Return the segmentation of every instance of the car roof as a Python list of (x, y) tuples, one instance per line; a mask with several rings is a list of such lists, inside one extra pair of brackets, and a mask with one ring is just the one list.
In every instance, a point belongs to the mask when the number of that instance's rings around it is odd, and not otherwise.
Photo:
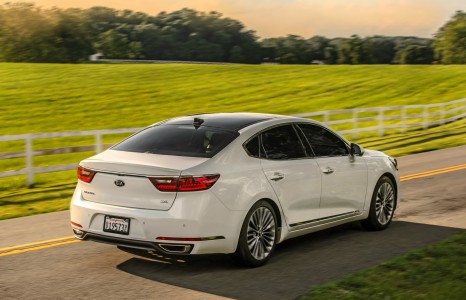
[(211, 113), (207, 114), (197, 114), (174, 118), (163, 122), (164, 125), (194, 125), (220, 128), (232, 131), (237, 131), (253, 124), (273, 119), (288, 118), (290, 116), (285, 116), (269, 114), (255, 113)]

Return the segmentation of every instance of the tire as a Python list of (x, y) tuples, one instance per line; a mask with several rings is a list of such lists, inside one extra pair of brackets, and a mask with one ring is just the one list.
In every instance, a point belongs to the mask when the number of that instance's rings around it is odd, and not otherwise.
[(277, 221), (277, 217), (273, 208), (267, 201), (259, 201), (252, 207), (246, 216), (241, 229), (237, 249), (233, 256), (235, 261), (247, 267), (258, 267), (265, 264), (270, 258), (275, 249), (276, 243), (278, 238)]
[(360, 222), (365, 229), (373, 231), (378, 231), (386, 229), (390, 224), (392, 220), (395, 208), (396, 195), (397, 191), (392, 180), (386, 176), (382, 176), (377, 183), (374, 189), (371, 201), (370, 210), (368, 218)]

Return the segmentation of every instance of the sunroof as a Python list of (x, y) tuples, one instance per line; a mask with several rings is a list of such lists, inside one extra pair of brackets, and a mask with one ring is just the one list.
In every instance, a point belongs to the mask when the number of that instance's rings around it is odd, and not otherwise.
[(171, 119), (163, 124), (180, 125), (191, 125), (189, 124), (197, 125), (200, 123), (204, 126), (214, 127), (221, 128), (234, 131), (237, 131), (252, 124), (275, 118), (271, 115), (252, 113), (215, 113), (213, 114), (204, 114), (188, 116)]

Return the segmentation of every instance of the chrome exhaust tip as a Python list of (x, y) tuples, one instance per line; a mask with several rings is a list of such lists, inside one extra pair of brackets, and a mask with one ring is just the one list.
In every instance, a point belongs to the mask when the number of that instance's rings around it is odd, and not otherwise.
[(193, 248), (193, 245), (187, 244), (157, 244), (158, 247), (164, 252), (168, 254), (189, 254)]
[(73, 231), (74, 235), (76, 238), (81, 240), (85, 238), (86, 233), (84, 231), (77, 229), (73, 228)]

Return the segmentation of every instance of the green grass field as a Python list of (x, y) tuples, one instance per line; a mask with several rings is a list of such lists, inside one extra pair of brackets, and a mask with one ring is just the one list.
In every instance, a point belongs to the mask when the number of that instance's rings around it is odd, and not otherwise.
[(452, 237), (423, 249), (414, 251), (395, 259), (391, 260), (380, 265), (354, 274), (344, 279), (318, 287), (310, 291), (302, 300), (347, 299), (389, 299), (393, 300), (412, 299), (464, 299), (466, 292), (466, 267), (466, 233), (463, 232)]
[[(141, 127), (169, 117), (200, 112), (243, 111), (288, 114), (345, 108), (370, 107), (445, 102), (462, 98), (466, 96), (466, 66), (307, 66), (273, 65), (132, 65), (93, 64), (73, 65), (47, 64), (16, 64), (0, 63), (0, 135), (13, 134), (132, 127)], [(0, 178), (0, 193), (1, 219), (66, 209), (76, 180), (74, 171), (35, 175), (36, 183), (33, 188), (27, 188), (24, 176)], [(466, 126), (464, 120), (423, 131), (410, 131), (404, 134), (395, 129), (387, 136), (361, 135), (357, 141), (365, 147), (378, 149), (394, 155), (401, 155), (466, 144)], [(34, 166), (40, 166), (67, 163), (76, 163), (94, 153), (88, 152), (34, 157)], [(34, 140), (34, 149), (87, 145), (92, 145), (92, 137)], [(24, 158), (0, 160), (0, 171), (20, 169), (25, 167)], [(23, 142), (0, 142), (0, 152), (23, 151)], [(104, 143), (115, 143), (125, 135), (105, 136)]]
[(160, 120), (174, 116), (201, 112), (246, 111), (285, 114), (290, 114), (331, 109), (386, 106), (408, 104), (423, 104), (450, 101), (466, 97), (466, 66), (382, 66), (378, 65), (366, 66), (215, 65), (106, 65), (94, 64), (72, 65), (48, 64), (12, 64), (0, 63), (0, 125), (0, 135), (11, 134), (146, 126)]

